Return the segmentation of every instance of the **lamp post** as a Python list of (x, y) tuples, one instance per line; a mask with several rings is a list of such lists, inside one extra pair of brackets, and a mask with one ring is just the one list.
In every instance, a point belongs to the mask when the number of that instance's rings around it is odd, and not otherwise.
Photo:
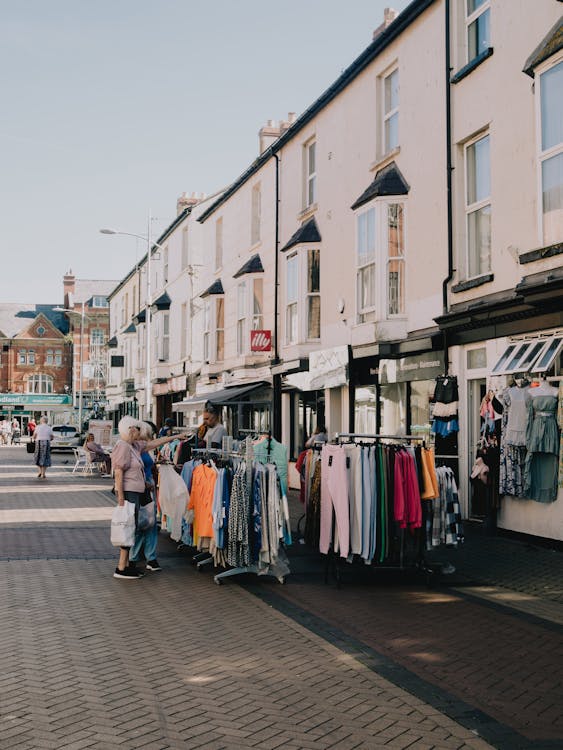
[(145, 236), (134, 233), (105, 228), (99, 230), (101, 234), (132, 236), (145, 241), (147, 245), (147, 278), (145, 308), (146, 342), (145, 386), (145, 418), (151, 420), (152, 410), (151, 362), (151, 263), (152, 247), (163, 248), (156, 242), (151, 242), (150, 236), (151, 226), (151, 218), (149, 212), (147, 235)]
[[(85, 309), (84, 300), (81, 304), (81, 312), (63, 307), (55, 307), (54, 310), (58, 312), (64, 312), (70, 314), (80, 315), (80, 333), (79, 356), (79, 399), (78, 403), (79, 415), (78, 413), (79, 432), (82, 432), (83, 414), (83, 347), (84, 331)], [(76, 392), (76, 388), (74, 384), (73, 392)]]

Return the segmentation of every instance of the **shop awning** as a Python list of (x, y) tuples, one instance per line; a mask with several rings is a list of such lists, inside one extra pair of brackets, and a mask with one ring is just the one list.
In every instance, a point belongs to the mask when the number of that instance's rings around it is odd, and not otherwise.
[(491, 371), (491, 375), (506, 375), (518, 373), (544, 373), (550, 368), (563, 346), (563, 335), (554, 335), (554, 336), (513, 341), (509, 343)]
[[(260, 389), (270, 388), (270, 384), (263, 381), (255, 383), (232, 387), (196, 396), (171, 405), (174, 412), (182, 411), (184, 412), (202, 409), (206, 402), (209, 401), (218, 406), (229, 405), (243, 401), (246, 397)], [(267, 401), (271, 399), (269, 396), (262, 401)]]

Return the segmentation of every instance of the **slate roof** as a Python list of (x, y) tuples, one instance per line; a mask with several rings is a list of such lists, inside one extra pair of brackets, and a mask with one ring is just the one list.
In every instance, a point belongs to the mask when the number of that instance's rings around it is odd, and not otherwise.
[(558, 20), (527, 59), (524, 65), (523, 72), (534, 78), (534, 71), (537, 66), (557, 52), (563, 47), (563, 16)]
[(264, 272), (264, 270), (259, 254), (255, 254), (234, 274), (233, 278), (238, 278), (246, 274)]
[(69, 330), (69, 323), (64, 313), (53, 310), (59, 305), (8, 303), (0, 303), (0, 333), (8, 338), (12, 338), (18, 335), (22, 330), (26, 329), (39, 313), (43, 313), (48, 320), (63, 334), (67, 334)]
[(410, 187), (394, 161), (376, 173), (374, 180), (352, 205), (350, 209), (355, 210), (376, 197), (383, 196), (405, 195), (409, 193)]
[(321, 242), (321, 237), (315, 218), (313, 217), (300, 227), (281, 250), (283, 252), (298, 244), (308, 244)]
[(95, 296), (108, 297), (111, 292), (119, 282), (119, 280), (95, 280), (75, 279), (75, 290), (72, 296), (72, 303), (75, 304), (84, 302), (86, 304)]
[(199, 296), (203, 298), (210, 295), (224, 295), (224, 289), (220, 279), (214, 282), (211, 286)]
[(138, 325), (138, 324), (147, 322), (146, 321), (146, 308), (142, 308), (133, 318), (134, 322)]
[(166, 291), (152, 303), (151, 308), (155, 308), (156, 307), (158, 311), (169, 310), (172, 301), (170, 297)]
[(123, 334), (127, 334), (134, 333), (136, 332), (136, 328), (134, 324), (135, 323), (130, 323), (130, 324), (123, 332)]

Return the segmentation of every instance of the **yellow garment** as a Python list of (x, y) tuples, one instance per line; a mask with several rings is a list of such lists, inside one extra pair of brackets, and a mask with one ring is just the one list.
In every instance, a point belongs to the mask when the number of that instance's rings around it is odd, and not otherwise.
[(433, 499), (439, 497), (439, 490), (437, 478), (435, 470), (435, 465), (434, 452), (433, 448), (423, 448), (421, 452), (423, 480), (423, 491), (421, 494), (421, 499)]

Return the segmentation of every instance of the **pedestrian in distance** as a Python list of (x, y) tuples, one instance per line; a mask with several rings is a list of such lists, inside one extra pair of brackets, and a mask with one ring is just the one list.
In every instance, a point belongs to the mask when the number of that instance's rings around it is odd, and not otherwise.
[[(141, 497), (145, 491), (145, 471), (144, 464), (141, 454), (145, 451), (150, 451), (176, 439), (176, 436), (169, 436), (146, 441), (141, 438), (141, 422), (129, 416), (124, 416), (118, 424), (119, 439), (113, 449), (111, 459), (115, 482), (115, 491), (118, 505), (123, 506), (126, 501), (135, 505), (135, 517), (137, 520)], [(121, 547), (118, 564), (113, 575), (117, 578), (129, 580), (137, 580), (142, 577), (144, 573), (131, 567), (129, 563), (130, 547)], [(181, 438), (188, 437), (182, 434)]]
[(171, 436), (173, 431), (174, 425), (174, 420), (170, 417), (165, 419), (164, 424), (161, 428), (158, 434), (158, 438)]
[(12, 441), (12, 445), (19, 445), (21, 436), (21, 429), (19, 421), (15, 417), (12, 421), (12, 436), (11, 434)]
[(207, 448), (222, 448), (222, 439), (228, 434), (226, 429), (221, 422), (220, 415), (220, 407), (210, 401), (207, 401), (204, 408), (203, 417), (203, 423), (206, 427), (205, 439)]
[(111, 459), (109, 454), (105, 452), (102, 446), (95, 442), (95, 437), (93, 433), (88, 433), (83, 447), (91, 463), (103, 465), (103, 470), (106, 475), (111, 474)]
[(27, 427), (27, 433), (30, 438), (32, 438), (37, 425), (33, 417), (28, 420)]
[(46, 479), (46, 469), (51, 466), (51, 441), (55, 436), (46, 416), (41, 416), (39, 425), (35, 428), (32, 439), (35, 443), (35, 448), (34, 457), (35, 463), (39, 468), (38, 478)]
[[(141, 452), (141, 458), (143, 462), (145, 475), (145, 490), (144, 505), (154, 501), (154, 524), (145, 530), (137, 528), (135, 535), (135, 542), (130, 551), (129, 558), (130, 567), (136, 569), (138, 564), (142, 559), (146, 560), (146, 570), (153, 572), (162, 571), (157, 559), (158, 532), (154, 470), (155, 462), (152, 451), (146, 449)], [(148, 443), (154, 438), (156, 427), (150, 423), (142, 422), (140, 430), (140, 438)]]

